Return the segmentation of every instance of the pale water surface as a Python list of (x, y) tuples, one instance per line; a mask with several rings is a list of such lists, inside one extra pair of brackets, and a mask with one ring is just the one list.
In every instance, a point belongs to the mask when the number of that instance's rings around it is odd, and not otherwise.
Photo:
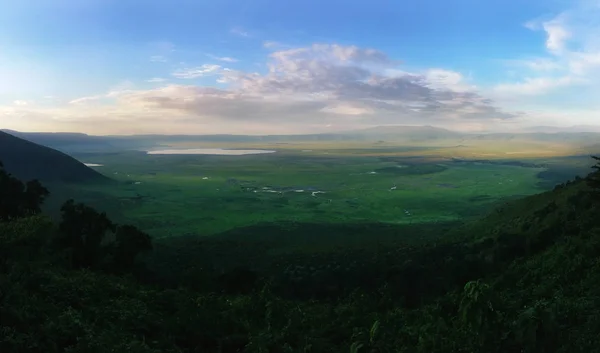
[(277, 152), (272, 150), (231, 150), (216, 148), (217, 149), (204, 148), (199, 149), (171, 149), (161, 150), (147, 151), (147, 154), (158, 154), (185, 155), (194, 154), (217, 155), (240, 155), (257, 154), (272, 153)]
[(102, 164), (88, 163), (84, 163), (85, 166), (90, 167), (100, 167), (104, 166)]

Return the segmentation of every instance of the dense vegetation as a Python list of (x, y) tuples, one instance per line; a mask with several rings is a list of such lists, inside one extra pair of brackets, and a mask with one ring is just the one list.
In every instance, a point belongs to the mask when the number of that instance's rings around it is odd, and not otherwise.
[[(307, 251), (306, 246), (278, 254), (268, 250), (272, 240), (282, 241), (282, 229), (257, 228), (256, 240), (234, 235), (218, 239), (189, 237), (152, 243), (149, 236), (133, 226), (115, 224), (105, 214), (71, 200), (63, 204), (59, 224), (54, 224), (38, 211), (48, 192), (37, 182), (22, 183), (0, 168), (0, 352), (418, 352), (596, 352), (600, 346), (600, 214), (598, 195), (600, 172), (558, 186), (552, 191), (508, 203), (480, 220), (460, 225), (406, 226), (395, 230), (374, 224), (350, 225), (340, 231), (364, 242), (357, 246), (341, 241), (326, 251)], [(306, 236), (330, 232), (318, 225), (292, 226), (289, 231), (307, 232)], [(380, 236), (394, 231), (398, 237)]]

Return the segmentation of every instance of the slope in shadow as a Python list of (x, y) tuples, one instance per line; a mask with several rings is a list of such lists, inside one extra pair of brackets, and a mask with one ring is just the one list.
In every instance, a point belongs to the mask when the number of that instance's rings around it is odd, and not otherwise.
[(86, 166), (82, 163), (71, 157), (59, 151), (43, 146), (31, 142), (0, 131), (0, 161), (2, 161), (7, 171), (20, 179), (25, 180), (36, 179), (47, 182), (66, 182), (70, 183), (93, 182), (104, 182), (112, 180)]

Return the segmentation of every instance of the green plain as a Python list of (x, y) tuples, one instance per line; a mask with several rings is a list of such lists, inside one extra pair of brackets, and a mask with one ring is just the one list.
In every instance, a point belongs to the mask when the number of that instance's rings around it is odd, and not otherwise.
[(486, 163), (470, 162), (462, 163), (424, 148), (399, 146), (376, 149), (356, 146), (326, 148), (312, 145), (309, 149), (279, 148), (276, 153), (238, 156), (198, 155), (147, 155), (144, 151), (76, 156), (82, 161), (104, 165), (95, 169), (117, 181), (109, 186), (90, 185), (60, 192), (106, 211), (114, 218), (135, 224), (156, 238), (184, 235), (217, 235), (237, 228), (274, 223), (310, 223), (331, 224), (362, 223), (415, 224), (460, 221), (483, 214), (499, 202), (541, 192), (561, 181), (578, 173), (584, 175), (589, 158), (524, 158), (531, 166), (505, 165), (518, 158), (497, 158)]

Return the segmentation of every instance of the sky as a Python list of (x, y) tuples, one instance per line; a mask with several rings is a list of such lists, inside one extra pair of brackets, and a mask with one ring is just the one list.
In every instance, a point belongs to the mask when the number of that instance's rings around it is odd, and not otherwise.
[(423, 0), (412, 2), (388, 0), (256, 0), (252, 1), (232, 0), (0, 0), (0, 127), (22, 131), (79, 132), (97, 135), (116, 134), (297, 134), (348, 130), (381, 125), (432, 125), (460, 131), (522, 131), (538, 126), (600, 125), (600, 0)]

